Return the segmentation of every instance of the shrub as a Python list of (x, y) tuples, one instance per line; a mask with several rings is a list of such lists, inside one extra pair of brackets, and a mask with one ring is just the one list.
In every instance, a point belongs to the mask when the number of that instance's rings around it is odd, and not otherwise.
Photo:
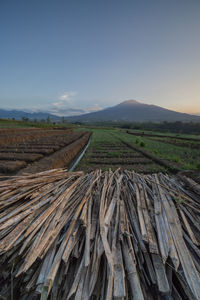
[(135, 142), (137, 144), (139, 144), (140, 140), (138, 137)]
[(181, 161), (179, 157), (175, 157), (171, 159), (173, 160), (173, 161), (177, 163), (179, 163)]
[(157, 150), (153, 150), (153, 151), (157, 156), (159, 153), (159, 151)]
[(141, 140), (140, 145), (141, 147), (145, 147), (145, 143), (142, 141)]
[(200, 163), (199, 161), (196, 165), (196, 169), (200, 171)]

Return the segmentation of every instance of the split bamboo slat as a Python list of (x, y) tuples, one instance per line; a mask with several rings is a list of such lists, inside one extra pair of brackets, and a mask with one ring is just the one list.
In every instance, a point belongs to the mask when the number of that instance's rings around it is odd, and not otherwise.
[(39, 173), (3, 178), (0, 183), (0, 299), (44, 300), (48, 299), (61, 300), (73, 299), (78, 300), (97, 299), (101, 300), (122, 299), (146, 300), (161, 299), (200, 299), (200, 208), (199, 185), (188, 179), (166, 175), (161, 173), (149, 175), (138, 174), (132, 171), (123, 171), (119, 169), (114, 172), (97, 170), (88, 174), (81, 172), (69, 172), (65, 169), (55, 169)]

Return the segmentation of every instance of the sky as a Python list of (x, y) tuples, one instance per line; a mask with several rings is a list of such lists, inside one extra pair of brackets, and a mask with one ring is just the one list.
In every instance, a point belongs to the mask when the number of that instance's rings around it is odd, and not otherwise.
[(0, 0), (0, 108), (10, 108), (41, 110), (49, 110), (63, 115), (69, 111), (92, 111), (117, 104), (125, 100), (134, 99), (142, 103), (158, 105), (166, 108), (188, 113), (200, 113), (200, 0), (66, 0)]

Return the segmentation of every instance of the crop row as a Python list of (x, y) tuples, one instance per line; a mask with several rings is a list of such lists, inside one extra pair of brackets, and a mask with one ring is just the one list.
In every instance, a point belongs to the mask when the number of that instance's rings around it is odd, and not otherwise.
[(143, 150), (147, 151), (153, 155), (160, 159), (165, 160), (174, 165), (174, 167), (183, 170), (192, 170), (199, 173), (200, 167), (200, 144), (199, 140), (195, 142), (193, 141), (189, 141), (189, 137), (186, 141), (180, 140), (162, 137), (155, 137), (144, 136), (142, 137), (138, 135), (128, 134), (124, 132), (120, 132), (121, 136), (126, 136), (126, 140), (135, 147), (138, 147)]
[[(52, 167), (54, 160), (58, 161), (57, 157), (59, 154), (59, 167), (67, 167), (84, 146), (88, 139), (88, 134), (81, 132), (74, 132), (71, 130), (49, 130), (31, 129), (27, 130), (19, 129), (11, 130), (0, 130), (0, 143), (1, 147), (0, 152), (0, 173), (4, 173), (13, 174), (22, 169), (30, 172), (35, 169), (35, 164), (38, 165), (36, 169), (46, 170)], [(67, 156), (68, 160), (63, 158)], [(48, 163), (45, 162), (48, 157)], [(71, 154), (66, 154), (68, 152)]]
[(125, 131), (129, 134), (137, 136), (148, 137), (152, 137), (167, 138), (179, 140), (184, 141), (196, 142), (200, 142), (200, 138), (199, 137), (195, 137), (195, 139), (192, 135), (192, 137), (187, 137), (178, 135), (174, 135), (170, 134), (170, 135), (157, 133), (157, 134), (143, 132), (127, 131)]
[(17, 144), (25, 144), (28, 142), (34, 142), (38, 141), (39, 142), (43, 139), (47, 140), (48, 142), (48, 138), (57, 137), (64, 134), (72, 132), (71, 131), (71, 129), (63, 130), (43, 129), (39, 129), (33, 128), (35, 129), (31, 129), (23, 128), (25, 129), (20, 129), (14, 128), (16, 129), (0, 129), (0, 146), (3, 146)]
[(113, 135), (112, 132), (106, 131), (94, 130), (93, 133), (91, 144), (85, 156), (81, 161), (77, 168), (78, 170), (91, 171), (101, 167), (102, 170), (106, 170), (110, 168), (114, 170), (118, 168), (124, 169), (131, 170), (142, 173), (149, 173), (158, 172), (165, 169), (157, 163), (155, 163), (152, 159), (147, 157), (141, 153), (133, 149), (122, 141), (117, 135)]

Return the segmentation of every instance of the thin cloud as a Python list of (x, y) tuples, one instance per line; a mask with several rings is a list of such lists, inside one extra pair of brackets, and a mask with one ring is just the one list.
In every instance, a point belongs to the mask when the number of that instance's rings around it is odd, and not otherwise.
[(70, 106), (71, 106), (74, 100), (74, 98), (77, 94), (77, 92), (73, 91), (68, 91), (70, 92), (66, 92), (61, 95), (56, 102), (54, 102), (51, 104), (53, 108), (61, 109), (65, 109)]
[(49, 103), (45, 104), (40, 104), (35, 107), (30, 108), (29, 110), (33, 112), (33, 111), (37, 112), (40, 111), (47, 112), (60, 116), (68, 116), (79, 115), (97, 111), (102, 110), (102, 107), (95, 101), (97, 103), (90, 105), (92, 103), (87, 103), (90, 101), (86, 100), (83, 100), (77, 99), (76, 94), (77, 96), (77, 92), (73, 91), (67, 91), (69, 92), (65, 92), (56, 98), (54, 102)]
[(102, 106), (101, 108), (98, 104), (93, 105), (95, 106), (90, 107), (87, 109), (85, 110), (88, 112), (93, 112), (102, 110)]
[(62, 94), (59, 98), (59, 100), (65, 101), (68, 100), (66, 101), (71, 101), (73, 97), (77, 95), (77, 92), (71, 91), (67, 92), (66, 92)]

